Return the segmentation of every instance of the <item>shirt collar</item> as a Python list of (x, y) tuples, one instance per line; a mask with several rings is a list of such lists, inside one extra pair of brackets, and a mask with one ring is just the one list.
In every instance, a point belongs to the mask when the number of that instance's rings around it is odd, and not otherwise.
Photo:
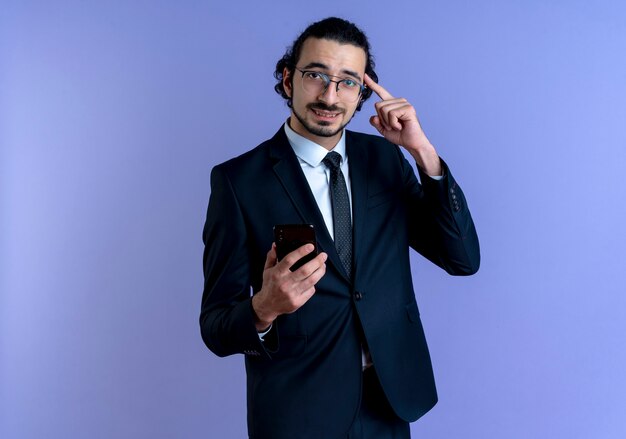
[[(284, 129), (290, 144), (292, 147), (297, 157), (308, 164), (313, 167), (318, 167), (329, 152), (327, 149), (316, 143), (300, 135), (290, 128), (288, 121), (284, 125)], [(341, 137), (337, 144), (332, 150), (340, 154), (344, 162), (346, 159), (345, 131), (343, 130)]]

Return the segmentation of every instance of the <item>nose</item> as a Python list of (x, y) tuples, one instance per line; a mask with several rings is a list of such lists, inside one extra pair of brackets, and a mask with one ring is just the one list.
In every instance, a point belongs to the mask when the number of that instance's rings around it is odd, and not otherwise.
[(320, 95), (318, 99), (323, 102), (327, 104), (332, 105), (340, 101), (338, 94), (337, 87), (337, 83), (330, 81), (325, 89)]

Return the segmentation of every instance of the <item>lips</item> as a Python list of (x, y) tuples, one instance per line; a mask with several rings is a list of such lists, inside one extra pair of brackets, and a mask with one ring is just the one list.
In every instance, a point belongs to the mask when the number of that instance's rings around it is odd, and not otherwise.
[(319, 118), (332, 120), (341, 114), (341, 112), (323, 110), (315, 108), (311, 108), (311, 110), (315, 115), (319, 117)]
[(339, 114), (337, 113), (323, 112), (315, 110), (313, 110), (318, 116), (325, 117), (335, 117)]

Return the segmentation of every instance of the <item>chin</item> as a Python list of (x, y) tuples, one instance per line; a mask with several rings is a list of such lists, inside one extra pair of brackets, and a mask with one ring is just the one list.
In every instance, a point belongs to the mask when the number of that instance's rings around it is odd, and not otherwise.
[(325, 137), (332, 137), (336, 135), (341, 132), (344, 127), (342, 126), (334, 127), (330, 124), (326, 123), (320, 123), (315, 126), (305, 126), (310, 133), (318, 136)]
[(305, 114), (300, 114), (299, 112), (294, 110), (293, 114), (303, 128), (312, 135), (320, 137), (332, 137), (340, 133), (346, 126), (351, 119), (346, 119), (345, 113), (340, 116), (338, 116), (336, 121), (316, 120), (308, 115), (305, 110)]

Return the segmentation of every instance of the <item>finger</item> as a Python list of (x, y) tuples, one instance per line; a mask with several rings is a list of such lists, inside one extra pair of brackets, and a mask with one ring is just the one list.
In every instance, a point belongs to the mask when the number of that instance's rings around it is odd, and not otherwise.
[(371, 116), (369, 120), (370, 123), (379, 133), (384, 135), (385, 130), (380, 121), (380, 118), (377, 116)]
[(378, 120), (380, 124), (384, 131), (391, 131), (392, 129), (389, 122), (388, 117), (389, 117), (387, 113), (381, 110), (380, 108), (376, 107), (377, 114)]
[(387, 115), (387, 122), (393, 129), (402, 131), (403, 127), (400, 121), (406, 121), (410, 120), (414, 113), (412, 106), (406, 102), (402, 102), (400, 103), (396, 103), (385, 106), (381, 111)]
[(403, 103), (407, 103), (408, 101), (404, 98), (390, 98), (392, 99), (387, 99), (383, 101), (379, 101), (374, 104), (377, 106), (384, 106), (392, 104)]
[(327, 258), (327, 253), (321, 253), (310, 261), (306, 263), (293, 272), (292, 277), (297, 283), (309, 277), (315, 273), (318, 269), (324, 265)]
[(389, 112), (389, 111), (400, 108), (410, 108), (413, 106), (409, 102), (402, 98), (403, 99), (397, 99), (386, 101), (380, 101), (375, 104), (375, 108), (379, 111)]
[(390, 119), (390, 114), (389, 114), (392, 109), (399, 108), (407, 104), (406, 99), (402, 98), (395, 98), (390, 100), (382, 101), (375, 103), (375, 108), (378, 115), (380, 119), (381, 123), (386, 130), (394, 130), (399, 129), (393, 125)]
[[(381, 129), (385, 131), (389, 130), (389, 127), (387, 126), (386, 115), (383, 113), (378, 105), (381, 102), (379, 102), (375, 104), (376, 115), (371, 117), (370, 119), (370, 123), (372, 123), (378, 131), (382, 133)], [(375, 126), (372, 122), (373, 119), (376, 124)]]
[(322, 264), (312, 275), (294, 285), (299, 294), (305, 294), (305, 292), (316, 285), (326, 273), (326, 264)]
[(369, 75), (365, 74), (364, 79), (365, 84), (377, 94), (381, 99), (385, 100), (394, 98), (387, 90), (377, 83), (370, 78)]
[(311, 287), (304, 291), (298, 295), (295, 307), (296, 308), (289, 312), (291, 312), (295, 311), (301, 307), (308, 302), (314, 294), (316, 290), (315, 287)]
[(277, 261), (276, 247), (275, 243), (272, 243), (272, 247), (271, 248), (268, 252), (266, 258), (264, 269), (264, 270), (272, 267), (276, 265)]
[(303, 300), (303, 304), (307, 302), (314, 294), (316, 290), (315, 287), (310, 287), (308, 290), (304, 291), (303, 292), (301, 296)]
[(414, 107), (404, 99), (401, 99), (394, 102), (387, 103), (376, 107), (378, 111), (384, 115), (387, 124), (395, 130), (401, 130), (403, 127), (400, 121), (407, 121), (415, 117), (416, 119)]
[(287, 270), (300, 259), (313, 251), (315, 247), (310, 243), (302, 246), (291, 252), (282, 259), (279, 263), (283, 270)]

